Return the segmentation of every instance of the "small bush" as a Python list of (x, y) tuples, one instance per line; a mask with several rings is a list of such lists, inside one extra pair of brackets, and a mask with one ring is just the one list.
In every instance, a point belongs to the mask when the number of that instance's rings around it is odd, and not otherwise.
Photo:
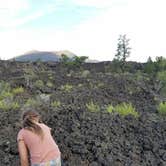
[(41, 103), (35, 100), (36, 99), (31, 99), (31, 98), (27, 100), (24, 106), (25, 107), (27, 108), (32, 107), (33, 108), (39, 106)]
[(88, 111), (92, 112), (96, 112), (100, 111), (100, 107), (96, 104), (92, 103), (94, 102), (92, 101), (87, 104), (86, 105), (86, 106), (88, 110)]
[(162, 90), (160, 90), (161, 92), (161, 94), (166, 95), (166, 71), (162, 71), (157, 73), (157, 79), (161, 82), (157, 84), (159, 85), (157, 86), (161, 86), (158, 88)]
[(61, 106), (61, 102), (59, 101), (53, 101), (51, 104), (51, 106), (56, 108)]
[(112, 113), (114, 109), (115, 108), (111, 105), (108, 105), (108, 107), (106, 109), (107, 112)]
[(0, 92), (5, 91), (9, 92), (11, 90), (10, 85), (10, 84), (4, 81), (1, 81), (0, 84)]
[(42, 94), (37, 95), (35, 99), (35, 102), (39, 103), (46, 104), (50, 103), (50, 96), (51, 95), (47, 94), (42, 93)]
[(20, 105), (16, 102), (12, 102), (10, 105), (10, 109), (14, 110), (18, 110), (16, 109), (20, 108)]
[(24, 88), (23, 87), (20, 87), (12, 89), (12, 91), (13, 95), (17, 95), (23, 93), (24, 92)]
[(133, 115), (134, 117), (138, 117), (138, 115), (139, 117), (138, 112), (136, 112), (134, 107), (133, 107), (131, 103), (127, 104), (128, 103), (122, 103), (116, 106), (115, 107), (115, 112), (116, 112), (122, 116)]
[(46, 83), (46, 85), (47, 87), (52, 88), (53, 87), (53, 83), (49, 81)]
[(66, 92), (70, 92), (72, 90), (73, 86), (68, 84), (64, 85), (62, 85), (61, 87), (61, 91), (62, 90)]
[(44, 87), (44, 84), (42, 80), (37, 80), (35, 83), (35, 87), (40, 89)]
[(0, 109), (4, 110), (5, 111), (12, 110), (16, 110), (20, 107), (18, 103), (16, 102), (7, 103), (3, 100), (1, 100), (0, 103)]
[(161, 102), (158, 107), (157, 109), (159, 113), (159, 114), (164, 115), (166, 115), (166, 103), (165, 102)]
[(0, 94), (0, 100), (2, 100), (6, 98), (10, 98), (14, 96), (13, 95), (11, 92), (7, 91), (2, 91)]
[(84, 62), (85, 64), (85, 61), (89, 58), (85, 56), (75, 56), (71, 58), (64, 54), (63, 55), (62, 53), (61, 58), (60, 60), (63, 65), (70, 67), (80, 67)]
[(163, 86), (166, 86), (166, 71), (160, 71), (162, 72), (158, 72), (157, 75), (157, 79), (162, 82)]

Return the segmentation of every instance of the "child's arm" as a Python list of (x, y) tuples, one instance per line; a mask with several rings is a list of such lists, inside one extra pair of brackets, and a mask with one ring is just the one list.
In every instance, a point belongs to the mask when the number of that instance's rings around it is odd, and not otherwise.
[(19, 140), (18, 143), (18, 147), (20, 158), (21, 166), (29, 166), (28, 157), (28, 152), (25, 144), (23, 140)]

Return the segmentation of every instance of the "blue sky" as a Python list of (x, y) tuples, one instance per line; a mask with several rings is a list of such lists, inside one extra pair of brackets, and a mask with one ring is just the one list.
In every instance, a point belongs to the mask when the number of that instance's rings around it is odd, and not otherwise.
[(5, 24), (1, 24), (0, 28), (2, 30), (10, 28), (42, 28), (42, 29), (50, 27), (52, 28), (56, 28), (58, 27), (65, 30), (80, 23), (85, 20), (94, 16), (98, 14), (103, 10), (102, 8), (98, 9), (97, 7), (91, 6), (83, 6), (76, 3), (73, 3), (72, 0), (13, 0), (13, 2), (10, 6), (11, 1), (7, 0), (0, 0), (5, 2), (4, 3), (0, 8), (2, 17), (5, 12), (4, 16), (6, 20), (7, 17), (7, 21)]
[(165, 0), (87, 0), (11, 0), (0, 0), (0, 45), (1, 59), (7, 59), (24, 53), (31, 50), (52, 51), (69, 50), (81, 56), (82, 55), (89, 56), (90, 59), (105, 60), (112, 60), (116, 50), (118, 36), (121, 34), (126, 34), (131, 39), (130, 44), (132, 48), (130, 60), (142, 61), (146, 61), (150, 55), (153, 59), (157, 56), (166, 56), (165, 37), (166, 39), (166, 23), (164, 22), (166, 13), (165, 8), (166, 4)]

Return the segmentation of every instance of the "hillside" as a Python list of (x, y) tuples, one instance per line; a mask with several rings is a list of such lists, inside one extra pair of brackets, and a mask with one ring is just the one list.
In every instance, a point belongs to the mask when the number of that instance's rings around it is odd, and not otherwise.
[(41, 61), (45, 62), (49, 61), (53, 61), (57, 62), (61, 59), (61, 55), (64, 54), (71, 58), (77, 55), (75, 55), (75, 54), (69, 51), (65, 50), (61, 51), (52, 52), (46, 51), (31, 51), (19, 56), (15, 57), (14, 60), (17, 61), (21, 61), (25, 62), (30, 61), (32, 62), (40, 60)]
[[(64, 166), (150, 166), (166, 166), (166, 120), (165, 116), (160, 115), (157, 109), (159, 103), (165, 99), (159, 92), (157, 87), (158, 83), (158, 79), (153, 79), (146, 73), (139, 73), (144, 69), (144, 64), (136, 63), (129, 63), (131, 72), (121, 73), (112, 72), (112, 63), (107, 62), (83, 64), (82, 66), (78, 67), (73, 66), (69, 68), (60, 63), (50, 62), (32, 62), (0, 61), (0, 129), (0, 166), (19, 166), (19, 159), (16, 141), (16, 137), (20, 127), (20, 116), (23, 110), (30, 109), (35, 109), (42, 114), (43, 121), (52, 128), (52, 133), (61, 151)], [(131, 114), (125, 115), (110, 110), (112, 109), (107, 110), (109, 106), (115, 107), (124, 102), (131, 103), (135, 110), (137, 116)]]

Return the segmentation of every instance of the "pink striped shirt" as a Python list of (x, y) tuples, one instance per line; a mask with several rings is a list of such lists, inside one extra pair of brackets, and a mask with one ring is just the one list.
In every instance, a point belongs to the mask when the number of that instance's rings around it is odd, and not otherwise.
[(43, 140), (36, 134), (24, 128), (20, 130), (17, 137), (17, 141), (22, 140), (23, 140), (29, 151), (30, 155), (31, 163), (34, 164), (49, 161), (53, 159), (55, 159), (59, 158), (61, 154), (58, 147), (53, 138), (51, 134), (50, 129), (49, 127), (42, 123), (38, 123), (38, 124), (42, 129), (44, 133), (44, 136)]

